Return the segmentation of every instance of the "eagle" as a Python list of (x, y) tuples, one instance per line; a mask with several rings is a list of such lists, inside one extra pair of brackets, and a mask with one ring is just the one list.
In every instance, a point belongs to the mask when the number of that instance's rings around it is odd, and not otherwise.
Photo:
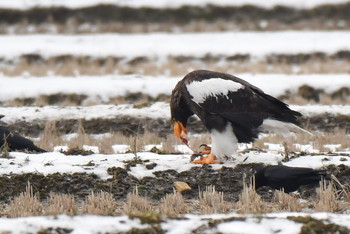
[(258, 137), (259, 133), (266, 131), (272, 131), (280, 133), (285, 133), (291, 131), (307, 131), (300, 128), (298, 119), (302, 116), (299, 112), (291, 110), (285, 103), (265, 93), (260, 88), (256, 87), (244, 80), (232, 75), (224, 73), (206, 70), (197, 70), (187, 74), (183, 79), (178, 82), (172, 92), (170, 104), (171, 119), (175, 136), (179, 138), (187, 145), (187, 140), (185, 136), (188, 133), (186, 128), (189, 117), (196, 114), (211, 134), (211, 148), (208, 153), (208, 157), (200, 157), (200, 159), (192, 161), (193, 163), (206, 164), (211, 164), (218, 163), (236, 153), (238, 143), (249, 143), (254, 141)]
[[(7, 127), (1, 126), (0, 127), (0, 149), (3, 149), (6, 141), (8, 148), (9, 151), (20, 151), (31, 152), (42, 153), (47, 152), (47, 151), (36, 146), (31, 140), (24, 137), (16, 133), (10, 131)], [(4, 115), (0, 115), (0, 119), (4, 117)]]
[(257, 189), (263, 186), (268, 186), (274, 189), (282, 189), (287, 193), (295, 191), (302, 185), (314, 184), (319, 182), (320, 180), (325, 179), (330, 180), (331, 178), (327, 170), (315, 170), (311, 168), (299, 167), (290, 167), (282, 165), (271, 165), (265, 167), (261, 169), (254, 175), (255, 181), (255, 188)]

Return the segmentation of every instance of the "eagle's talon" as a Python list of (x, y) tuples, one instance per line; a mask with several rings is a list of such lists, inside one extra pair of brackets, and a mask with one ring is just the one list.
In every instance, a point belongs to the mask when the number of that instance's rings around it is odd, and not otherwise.
[(210, 154), (211, 152), (211, 147), (206, 144), (202, 144), (198, 147), (200, 148), (203, 147), (204, 149), (204, 151), (200, 151), (199, 153), (204, 155), (205, 154)]
[(199, 161), (200, 160), (202, 160), (203, 156), (203, 154), (199, 153), (195, 153), (191, 155), (190, 162), (194, 161), (197, 157), (200, 157)]
[(211, 154), (208, 154), (210, 155), (206, 157), (202, 157), (198, 160), (191, 161), (193, 162), (191, 163), (200, 164), (220, 164), (222, 163), (214, 159), (216, 158), (215, 155)]

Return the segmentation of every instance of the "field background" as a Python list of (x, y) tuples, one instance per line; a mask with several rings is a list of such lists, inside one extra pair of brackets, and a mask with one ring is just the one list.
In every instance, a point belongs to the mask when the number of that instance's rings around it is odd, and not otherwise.
[[(0, 114), (6, 115), (0, 122), (14, 131), (34, 140), (37, 145), (50, 152), (42, 154), (32, 154), (20, 152), (3, 152), (0, 161), (0, 231), (6, 233), (243, 233), (309, 233), (313, 231), (348, 233), (350, 228), (349, 204), (350, 108), (350, 2), (345, 0), (275, 1), (201, 1), (91, 0), (87, 1), (49, 0), (0, 1)], [(244, 79), (283, 101), (304, 115), (301, 121), (303, 127), (312, 132), (314, 136), (299, 134), (288, 137), (264, 134), (254, 143), (240, 145), (240, 151), (235, 160), (229, 160), (222, 165), (204, 166), (193, 165), (189, 162), (192, 152), (172, 135), (169, 106), (171, 91), (177, 82), (187, 73), (197, 69), (206, 69), (230, 73)], [(276, 164), (280, 162), (286, 165), (328, 169), (336, 178), (333, 183), (301, 187), (297, 194), (289, 195), (263, 187), (257, 191), (246, 185), (253, 173), (264, 164)], [(202, 143), (210, 143), (210, 138), (198, 119), (194, 116), (189, 123), (190, 143), (196, 149)]]

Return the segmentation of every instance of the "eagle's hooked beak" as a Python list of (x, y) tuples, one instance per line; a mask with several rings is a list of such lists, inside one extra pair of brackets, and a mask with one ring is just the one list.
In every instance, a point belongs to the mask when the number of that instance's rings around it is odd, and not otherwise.
[(182, 122), (176, 121), (174, 121), (174, 123), (173, 127), (174, 133), (176, 137), (180, 138), (182, 137), (182, 133), (185, 133), (183, 134), (187, 135), (187, 130), (184, 126)]
[(173, 129), (174, 131), (175, 136), (181, 139), (181, 141), (191, 149), (191, 147), (190, 147), (187, 139), (185, 138), (187, 137), (183, 137), (182, 134), (187, 135), (187, 130), (184, 126), (182, 122), (178, 121), (174, 121)]

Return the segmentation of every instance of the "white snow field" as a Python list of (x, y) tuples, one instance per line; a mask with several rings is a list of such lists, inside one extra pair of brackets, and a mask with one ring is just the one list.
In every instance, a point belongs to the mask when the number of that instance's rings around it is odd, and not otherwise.
[[(170, 95), (172, 90), (176, 84), (183, 77), (172, 77), (160, 76), (156, 77), (139, 75), (107, 75), (105, 76), (88, 76), (66, 77), (59, 76), (37, 77), (26, 76), (22, 77), (12, 77), (0, 76), (0, 102), (8, 101), (17, 98), (33, 98), (41, 95), (62, 94), (84, 94), (93, 100), (108, 101), (111, 97), (123, 96), (129, 93), (135, 93), (139, 92), (148, 95), (152, 97), (156, 97), (161, 94)], [(260, 88), (266, 93), (276, 97), (284, 94), (288, 91), (294, 94), (300, 86), (305, 85), (324, 90), (327, 93), (331, 93), (341, 88), (350, 88), (350, 74), (324, 74), (302, 75), (292, 74), (294, 75), (276, 74), (232, 74)]]
[(99, 57), (112, 56), (131, 58), (142, 56), (150, 58), (165, 59), (169, 56), (187, 56), (202, 57), (208, 54), (220, 56), (242, 54), (249, 54), (252, 58), (261, 59), (266, 55), (277, 54), (288, 54), (320, 52), (330, 54), (343, 50), (350, 50), (350, 31), (293, 31), (271, 32), (230, 32), (208, 33), (189, 33), (175, 34), (161, 33), (139, 34), (109, 34), (87, 35), (0, 35), (0, 57), (7, 59), (15, 58), (24, 54), (38, 54), (44, 57), (63, 55), (75, 55)]
[(119, 6), (136, 7), (134, 8), (142, 7), (165, 8), (177, 8), (185, 5), (200, 6), (204, 6), (208, 4), (223, 6), (233, 6), (252, 5), (269, 8), (279, 5), (298, 8), (312, 8), (320, 5), (329, 4), (338, 4), (347, 3), (348, 0), (277, 0), (262, 1), (260, 0), (219, 0), (221, 1), (213, 0), (84, 0), (80, 1), (76, 0), (20, 0), (12, 1), (14, 0), (2, 0), (0, 3), (0, 8), (27, 9), (35, 7), (59, 7), (78, 8), (91, 6), (101, 4), (110, 4)]
[[(60, 152), (56, 151), (38, 154), (30, 154), (19, 152), (10, 152), (10, 158), (0, 158), (0, 175), (5, 175), (29, 173), (35, 172), (46, 175), (56, 173), (71, 173), (80, 172), (93, 173), (97, 175), (102, 179), (113, 178), (107, 173), (107, 169), (114, 166), (124, 168), (125, 166), (124, 161), (130, 161), (136, 156), (132, 153), (100, 154), (95, 154), (84, 156), (67, 156)], [(202, 167), (202, 165), (194, 164), (190, 162), (190, 158), (191, 154), (187, 153), (176, 155), (161, 155), (149, 152), (138, 152), (137, 156), (144, 160), (148, 160), (152, 163), (154, 162), (158, 165), (152, 169), (147, 169), (144, 163), (130, 168), (129, 174), (134, 176), (139, 179), (147, 176), (154, 177), (153, 172), (171, 169), (181, 172), (189, 169), (193, 167)], [(261, 163), (269, 165), (277, 165), (284, 157), (282, 154), (283, 148), (272, 147), (265, 152), (260, 152), (252, 151), (242, 154), (238, 152), (234, 157), (234, 161), (230, 159), (223, 164), (217, 164), (211, 165), (215, 171), (223, 167), (234, 167), (238, 164)], [(320, 153), (319, 155), (305, 156), (293, 159), (283, 164), (288, 166), (320, 168), (330, 165), (338, 165), (342, 164), (350, 166), (350, 161), (345, 161), (341, 159), (345, 156), (334, 156)], [(252, 146), (249, 144), (240, 144), (239, 148), (242, 150)], [(90, 162), (95, 163), (92, 167)], [(309, 146), (312, 152), (312, 146)]]
[[(186, 33), (112, 34), (78, 35), (51, 35), (43, 34), (21, 35), (0, 35), (0, 65), (9, 68), (24, 54), (37, 54), (45, 58), (62, 55), (81, 56), (90, 56), (94, 58), (103, 58), (110, 56), (123, 58), (122, 63), (138, 57), (146, 57), (158, 64), (172, 56), (187, 56), (199, 59), (208, 55), (222, 57), (225, 63), (225, 57), (240, 54), (250, 55), (251, 60), (262, 60), (271, 55), (321, 52), (329, 56), (340, 51), (350, 51), (350, 31), (297, 31), (257, 32)], [(48, 70), (46, 77), (33, 77), (25, 72), (22, 77), (7, 77), (0, 73), (0, 102), (4, 103), (19, 98), (35, 98), (41, 95), (66, 94), (81, 94), (98, 103), (107, 103), (111, 98), (139, 92), (155, 97), (161, 94), (170, 95), (175, 85), (182, 77), (127, 75), (88, 76), (65, 77), (57, 76)], [(207, 233), (272, 233), (295, 234), (300, 233), (303, 224), (290, 220), (287, 216), (310, 216), (326, 223), (330, 222), (350, 228), (349, 208), (345, 214), (328, 213), (298, 212), (269, 213), (256, 215), (235, 213), (202, 215), (189, 214), (177, 219), (166, 219), (158, 225), (169, 234), (199, 233), (200, 227), (208, 227)], [(86, 156), (76, 155), (66, 156), (58, 150), (68, 146), (57, 146), (54, 151), (40, 154), (30, 154), (18, 152), (10, 152), (10, 158), (0, 158), (0, 175), (6, 177), (26, 173), (36, 173), (46, 175), (57, 173), (93, 173), (103, 180), (111, 179), (106, 170), (112, 166), (125, 168), (125, 161), (131, 160), (136, 156), (126, 152), (131, 146), (117, 144), (112, 146), (114, 154), (101, 154), (96, 146), (84, 145), (84, 149), (93, 149), (96, 153)], [(204, 7), (208, 4), (219, 6), (240, 6), (249, 4), (259, 7), (270, 9), (278, 5), (300, 9), (309, 9), (326, 4), (347, 4), (350, 0), (157, 0), (0, 0), (0, 8), (7, 9), (27, 10), (36, 7), (65, 7), (74, 9), (102, 4), (131, 7), (176, 8), (186, 5)], [(150, 228), (152, 224), (142, 224), (139, 219), (126, 216), (68, 215), (8, 218), (3, 215), (0, 219), (0, 233), (44, 233), (45, 229), (52, 233), (59, 232), (61, 227), (75, 234), (100, 233), (126, 233), (134, 229)], [(0, 114), (5, 116), (0, 122), (7, 124), (23, 121), (78, 119), (113, 118), (124, 116), (170, 119), (169, 103), (157, 102), (143, 108), (136, 108), (131, 104), (62, 107), (56, 106), (32, 107), (0, 107)], [(331, 94), (341, 88), (350, 88), (350, 74), (285, 75), (281, 74), (233, 74), (260, 88), (267, 93), (277, 97), (287, 92), (296, 93), (301, 85), (308, 85)], [(147, 145), (137, 155), (141, 159), (157, 165), (149, 170), (143, 163), (131, 168), (128, 173), (140, 179), (147, 176), (154, 177), (154, 172), (171, 169), (179, 172), (202, 166), (190, 163), (191, 151), (179, 141), (175, 146), (181, 154), (157, 154), (148, 151), (154, 145)], [(323, 168), (329, 165), (341, 165), (350, 166), (350, 149), (337, 150), (337, 145), (326, 145), (332, 153), (321, 153), (310, 144), (296, 145), (306, 155), (292, 159), (283, 164), (289, 166)], [(252, 151), (237, 154), (234, 160), (229, 160), (221, 165), (212, 165), (213, 170), (219, 170), (223, 167), (234, 167), (238, 164), (261, 163), (276, 165), (284, 158), (284, 148), (280, 145), (267, 143), (268, 148), (264, 152)], [(308, 117), (320, 115), (324, 113), (350, 116), (350, 105), (315, 105), (299, 106), (294, 105), (290, 107)], [(239, 144), (239, 150), (250, 148), (251, 144)], [(215, 225), (209, 224), (211, 220), (225, 220)], [(190, 144), (194, 136), (189, 134)], [(1, 214), (5, 212), (0, 204)]]
[[(209, 215), (186, 215), (180, 219), (168, 219), (158, 225), (169, 234), (186, 234), (191, 233), (201, 226), (208, 226), (210, 221), (215, 220), (224, 221), (213, 227), (207, 233), (239, 234), (258, 233), (271, 234), (275, 233), (292, 234), (298, 234), (301, 230), (302, 224), (288, 219), (288, 216), (309, 216), (315, 219), (322, 220), (325, 224), (330, 222), (350, 228), (350, 216), (330, 213), (315, 213), (311, 214), (303, 213), (268, 213), (257, 216), (251, 215), (242, 215), (233, 213), (223, 215), (219, 214)], [(133, 228), (143, 229), (151, 227), (151, 224), (143, 224), (137, 219), (130, 219), (126, 216), (120, 216), (114, 217), (90, 215), (74, 217), (63, 215), (57, 216), (29, 217), (12, 219), (0, 218), (0, 231), (4, 233), (35, 233), (50, 228), (63, 228), (71, 230), (75, 234), (102, 233), (127, 233)], [(246, 220), (240, 220), (241, 217)]]
[[(73, 106), (61, 107), (55, 106), (33, 107), (0, 107), (0, 114), (6, 116), (1, 119), (2, 122), (9, 123), (14, 123), (17, 121), (21, 121), (32, 122), (36, 120), (50, 121), (51, 120), (78, 119), (83, 119), (88, 120), (100, 118), (101, 119), (111, 119), (122, 116), (129, 116), (137, 118), (155, 118), (170, 120), (170, 107), (168, 103), (161, 102), (157, 102), (149, 106), (142, 108), (134, 108), (133, 104), (109, 105), (81, 106)], [(323, 114), (335, 115), (350, 115), (350, 105), (308, 105), (302, 106), (294, 105), (290, 105), (291, 109), (301, 112), (305, 117), (311, 117)]]

